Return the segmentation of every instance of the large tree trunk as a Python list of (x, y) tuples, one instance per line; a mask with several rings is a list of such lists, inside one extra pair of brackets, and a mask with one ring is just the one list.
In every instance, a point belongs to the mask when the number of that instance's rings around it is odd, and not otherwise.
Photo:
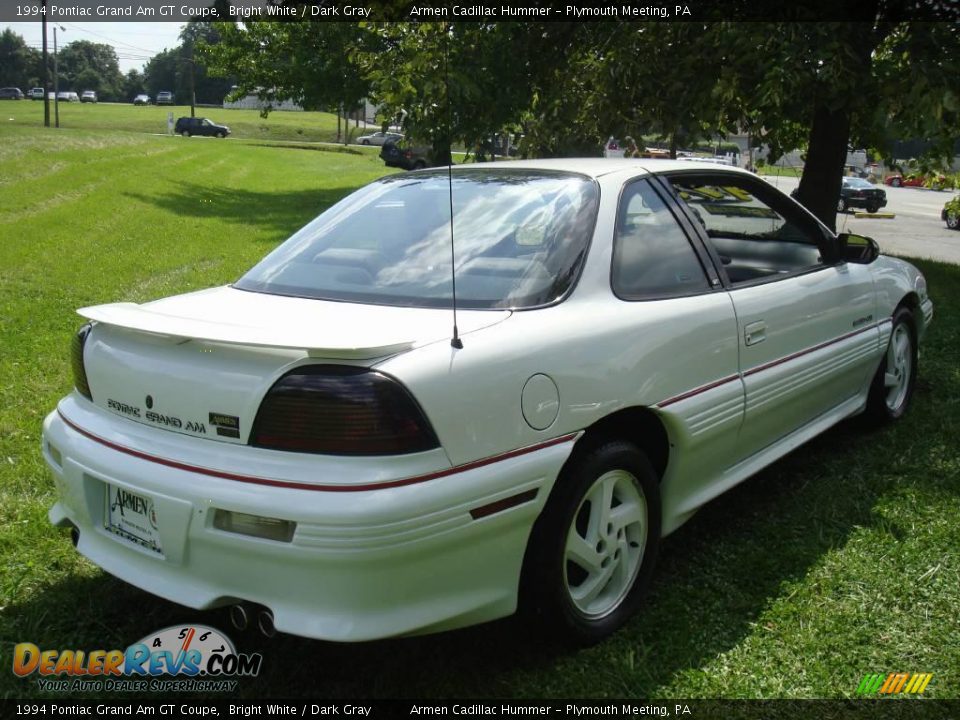
[(850, 127), (850, 113), (845, 107), (834, 111), (819, 103), (815, 110), (810, 132), (808, 151), (798, 193), (798, 200), (832, 230), (836, 229), (837, 206), (847, 152)]

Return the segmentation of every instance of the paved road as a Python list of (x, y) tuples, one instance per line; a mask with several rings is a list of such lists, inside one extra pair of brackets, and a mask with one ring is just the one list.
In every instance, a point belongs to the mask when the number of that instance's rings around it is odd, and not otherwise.
[[(947, 229), (940, 217), (942, 206), (957, 193), (953, 191), (934, 191), (917, 188), (896, 188), (884, 186), (889, 204), (882, 210), (897, 215), (894, 219), (855, 218), (853, 212), (837, 215), (837, 232), (847, 231), (869, 236), (875, 239), (884, 253), (904, 256), (933, 259), (960, 265), (960, 232)], [(767, 176), (766, 180), (788, 194), (799, 184), (798, 178), (777, 177)]]

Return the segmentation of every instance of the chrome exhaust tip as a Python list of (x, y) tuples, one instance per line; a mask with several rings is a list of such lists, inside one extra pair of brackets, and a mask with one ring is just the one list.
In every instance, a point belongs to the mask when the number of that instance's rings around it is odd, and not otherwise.
[(250, 613), (244, 605), (240, 604), (236, 604), (231, 607), (229, 613), (230, 622), (235, 629), (242, 631), (248, 627), (250, 622)]
[(268, 609), (264, 609), (259, 612), (257, 620), (258, 622), (258, 628), (263, 635), (268, 638), (271, 638), (275, 636), (277, 631), (275, 627), (273, 613)]

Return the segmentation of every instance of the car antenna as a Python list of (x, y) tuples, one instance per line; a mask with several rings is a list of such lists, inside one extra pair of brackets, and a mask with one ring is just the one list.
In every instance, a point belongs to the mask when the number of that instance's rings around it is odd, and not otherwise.
[(452, 142), (450, 96), (449, 51), (450, 34), (452, 27), (445, 24), (444, 29), (447, 36), (444, 43), (446, 120), (447, 149), (448, 191), (450, 219), (450, 248), (452, 295), (453, 325), (453, 332), (450, 344), (454, 349), (463, 349), (463, 344), (458, 332), (455, 265), (454, 230), (454, 214), (452, 180)]

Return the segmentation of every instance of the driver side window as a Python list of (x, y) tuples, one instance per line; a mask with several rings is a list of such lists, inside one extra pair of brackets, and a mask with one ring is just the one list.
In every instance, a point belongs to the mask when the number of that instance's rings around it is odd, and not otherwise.
[(677, 176), (670, 180), (681, 201), (685, 203), (707, 236), (707, 242), (721, 262), (731, 284), (736, 284), (775, 279), (785, 275), (812, 270), (825, 266), (820, 245), (823, 241), (819, 228), (800, 213), (786, 200), (750, 178), (731, 175)]

